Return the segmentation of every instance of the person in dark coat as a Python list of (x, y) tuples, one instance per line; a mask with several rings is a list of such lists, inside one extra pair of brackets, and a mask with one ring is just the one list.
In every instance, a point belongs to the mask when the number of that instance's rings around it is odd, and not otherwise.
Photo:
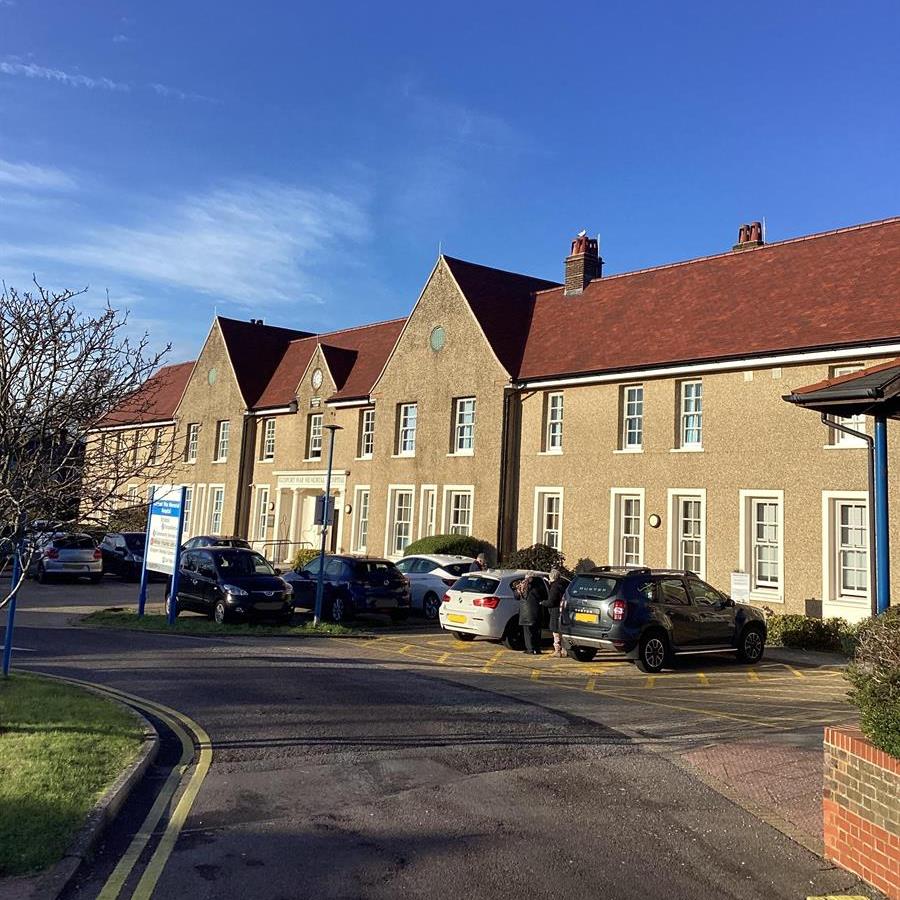
[(553, 635), (554, 646), (553, 655), (559, 657), (565, 656), (565, 652), (562, 648), (560, 625), (560, 610), (561, 602), (569, 583), (561, 574), (558, 568), (552, 568), (549, 574), (550, 587), (544, 605), (548, 608), (549, 616), (549, 628)]
[(525, 578), (521, 590), (519, 605), (519, 621), (522, 628), (525, 647), (523, 652), (531, 654), (541, 654), (540, 646), (542, 607), (547, 597), (547, 589), (543, 578), (539, 575), (532, 573)]

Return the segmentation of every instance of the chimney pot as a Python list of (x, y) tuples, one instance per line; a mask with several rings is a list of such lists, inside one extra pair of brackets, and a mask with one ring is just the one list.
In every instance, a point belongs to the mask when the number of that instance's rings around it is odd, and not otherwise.
[(565, 261), (565, 282), (564, 295), (568, 296), (581, 294), (588, 283), (596, 278), (602, 277), (602, 260), (599, 255), (599, 244), (598, 239), (589, 237), (584, 234), (580, 234), (572, 240), (570, 254)]
[(739, 228), (738, 241), (731, 249), (736, 252), (759, 247), (764, 245), (762, 226), (761, 222), (757, 221), (750, 223), (741, 224)]

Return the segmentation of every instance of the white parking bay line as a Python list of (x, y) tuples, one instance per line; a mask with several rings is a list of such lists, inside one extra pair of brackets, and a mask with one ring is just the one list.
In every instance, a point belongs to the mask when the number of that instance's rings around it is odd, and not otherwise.
[(34, 648), (26, 648), (13, 646), (12, 649), (15, 652), (39, 652)]

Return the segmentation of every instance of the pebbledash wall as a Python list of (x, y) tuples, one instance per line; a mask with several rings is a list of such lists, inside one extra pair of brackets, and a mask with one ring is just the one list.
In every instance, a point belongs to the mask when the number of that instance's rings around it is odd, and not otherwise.
[[(577, 239), (566, 265), (574, 296), (549, 283), (440, 256), (408, 319), (319, 336), (217, 318), (170, 417), (175, 419), (172, 479), (190, 488), (189, 533), (241, 534), (282, 563), (300, 546), (318, 546), (319, 533), (312, 521), (314, 498), (324, 488), (328, 438), (324, 425), (336, 424), (333, 486), (338, 514), (331, 549), (397, 557), (411, 539), (452, 530), (489, 539), (504, 550), (541, 541), (561, 547), (571, 565), (578, 560), (691, 568), (727, 591), (732, 571), (750, 572), (753, 601), (780, 611), (860, 619), (869, 612), (866, 450), (781, 399), (797, 387), (895, 356), (900, 352), (900, 316), (892, 299), (900, 282), (900, 218), (866, 227), (891, 269), (880, 277), (884, 315), (860, 305), (855, 329), (854, 299), (833, 299), (818, 321), (802, 308), (794, 323), (817, 333), (802, 347), (787, 353), (778, 333), (752, 339), (771, 351), (676, 359), (654, 365), (653, 353), (674, 339), (646, 320), (646, 361), (586, 376), (575, 367), (584, 346), (603, 342), (607, 310), (598, 257), (584, 269)], [(810, 248), (770, 247), (808, 255), (796, 273), (797, 285), (809, 284), (807, 304), (818, 304), (838, 276), (809, 269)], [(552, 323), (540, 325), (541, 303), (564, 303), (584, 328), (559, 338)], [(900, 567), (900, 511), (895, 491), (892, 506), (893, 566)], [(704, 334), (705, 320), (685, 318), (678, 339)], [(545, 366), (546, 375), (534, 361), (543, 345), (563, 347)], [(728, 279), (704, 303), (730, 304)], [(857, 245), (827, 250), (834, 265), (858, 251)], [(675, 277), (697, 281), (689, 266), (705, 266), (702, 260), (682, 265)], [(228, 453), (220, 454), (222, 421), (229, 422)], [(891, 427), (889, 454), (896, 460), (900, 437)], [(363, 425), (375, 423), (371, 447), (364, 446)], [(764, 280), (768, 256), (751, 257)], [(771, 253), (769, 247), (755, 246), (739, 256)], [(626, 276), (615, 276), (615, 290), (627, 288)], [(828, 325), (846, 307), (847, 322)], [(731, 265), (727, 254), (715, 258), (717, 267)], [(415, 433), (410, 441), (410, 412), (414, 407)]]

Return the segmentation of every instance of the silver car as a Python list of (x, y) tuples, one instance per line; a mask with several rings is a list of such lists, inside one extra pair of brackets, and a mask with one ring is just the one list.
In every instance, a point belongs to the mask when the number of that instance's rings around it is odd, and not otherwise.
[(469, 572), (474, 561), (471, 557), (456, 555), (444, 555), (418, 554), (405, 557), (396, 562), (396, 568), (405, 575), (410, 584), (412, 609), (421, 611), (426, 618), (432, 620), (437, 619), (442, 599), (448, 588), (453, 586), (459, 577)]
[(62, 576), (88, 577), (93, 584), (99, 583), (102, 577), (102, 554), (93, 538), (86, 534), (74, 534), (55, 533), (37, 536), (28, 574), (40, 583), (45, 583), (52, 578)]

